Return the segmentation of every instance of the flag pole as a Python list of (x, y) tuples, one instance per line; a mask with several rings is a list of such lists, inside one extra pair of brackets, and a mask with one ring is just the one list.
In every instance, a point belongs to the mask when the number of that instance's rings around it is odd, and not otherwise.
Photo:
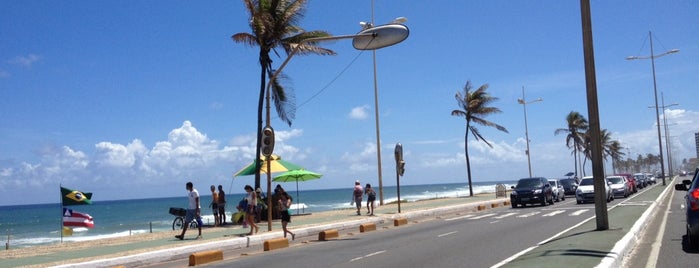
[(61, 213), (60, 220), (60, 226), (59, 230), (60, 236), (60, 241), (62, 244), (63, 240), (63, 223), (64, 225), (63, 218), (63, 207), (62, 194), (60, 189), (62, 188), (62, 184), (59, 184), (59, 205)]

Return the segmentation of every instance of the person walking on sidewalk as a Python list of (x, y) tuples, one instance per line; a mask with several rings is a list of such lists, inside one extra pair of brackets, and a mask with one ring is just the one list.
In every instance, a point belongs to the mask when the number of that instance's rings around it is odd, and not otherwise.
[(355, 180), (355, 186), (353, 192), (353, 202), (351, 203), (356, 203), (357, 213), (357, 215), (361, 215), (362, 202), (364, 191), (359, 180)]
[(247, 208), (245, 208), (245, 215), (247, 223), (250, 227), (250, 231), (247, 235), (253, 235), (253, 227), (256, 234), (259, 229), (258, 225), (255, 222), (255, 218), (256, 212), (255, 212), (257, 204), (257, 200), (255, 191), (250, 185), (246, 185), (244, 188), (247, 193), (245, 198), (247, 202)]
[(367, 196), (367, 214), (371, 216), (375, 215), (374, 214), (374, 204), (376, 197), (376, 193), (373, 189), (370, 184), (367, 183), (365, 189), (365, 193)]
[(290, 209), (292, 202), (292, 197), (283, 190), (280, 195), (279, 204), (279, 209), (281, 213), (281, 222), (284, 234), (284, 238), (287, 238), (287, 233), (291, 235), (293, 241), (295, 238), (295, 234), (287, 229), (288, 222), (291, 222), (291, 217), (289, 209)]
[(186, 189), (189, 191), (188, 196), (189, 205), (186, 214), (184, 225), (181, 234), (174, 236), (182, 241), (186, 232), (192, 220), (196, 220), (198, 225), (198, 235), (196, 239), (202, 238), (202, 226), (203, 224), (200, 215), (200, 201), (199, 194), (197, 190), (193, 188), (193, 182), (186, 182)]

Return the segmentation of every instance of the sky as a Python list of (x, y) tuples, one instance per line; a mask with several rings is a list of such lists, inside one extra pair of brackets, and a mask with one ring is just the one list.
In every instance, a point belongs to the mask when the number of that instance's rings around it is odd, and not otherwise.
[[(260, 76), (258, 49), (231, 41), (234, 33), (251, 32), (243, 1), (7, 1), (0, 2), (0, 206), (60, 202), (59, 185), (93, 193), (93, 201), (185, 196), (185, 183), (191, 180), (203, 195), (211, 184), (222, 185), (231, 193), (241, 193), (245, 184), (254, 185), (254, 175), (233, 178), (232, 174), (253, 161)], [(469, 80), (475, 88), (485, 84), (501, 112), (485, 118), (506, 127), (508, 134), (482, 125), (478, 129), (493, 146), (468, 138), (473, 182), (509, 181), (528, 176), (523, 105), (516, 100), (543, 100), (525, 105), (533, 176), (560, 177), (574, 169), (574, 161), (563, 135), (553, 135), (556, 129), (566, 127), (565, 115), (575, 110), (588, 117), (579, 1), (352, 1), (309, 1), (301, 27), (308, 31), (325, 30), (334, 35), (351, 35), (360, 31), (359, 21), (371, 21), (373, 8), (375, 26), (389, 22), (398, 17), (405, 17), (411, 34), (405, 41), (376, 51), (376, 77), (383, 186), (396, 186), (394, 149), (397, 142), (403, 145), (406, 171), (399, 184), (467, 183), (464, 149), (465, 118), (451, 116), (451, 111), (459, 108), (455, 96)], [(699, 131), (699, 105), (695, 100), (699, 87), (699, 1), (591, 1), (595, 63), (600, 122), (624, 148), (626, 155), (659, 154), (655, 107), (651, 59), (625, 60), (629, 56), (651, 56), (650, 31), (655, 55), (675, 48), (681, 52), (655, 58), (655, 71), (662, 116), (666, 115), (672, 154), (677, 162), (696, 157), (694, 133)], [(324, 174), (321, 179), (298, 184), (302, 190), (352, 187), (354, 180), (378, 185), (378, 176), (374, 71), (371, 51), (354, 50), (349, 39), (320, 43), (338, 54), (334, 56), (295, 55), (284, 69), (286, 90), (294, 93), (297, 110), (291, 127), (272, 115), (271, 124), (276, 132), (275, 154), (306, 169)], [(287, 58), (282, 50), (271, 53), (275, 69)], [(282, 183), (286, 189), (295, 189), (294, 183)], [(606, 162), (605, 169), (610, 174), (612, 165)]]

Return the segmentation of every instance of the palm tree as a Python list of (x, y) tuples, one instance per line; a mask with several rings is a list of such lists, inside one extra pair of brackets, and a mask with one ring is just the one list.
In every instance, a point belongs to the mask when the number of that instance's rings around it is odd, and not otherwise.
[(464, 117), (466, 121), (465, 144), (465, 157), (466, 161), (470, 196), (473, 196), (471, 173), (470, 163), (468, 149), (468, 136), (470, 131), (478, 142), (480, 140), (486, 143), (490, 148), (494, 147), (485, 139), (484, 139), (480, 132), (471, 122), (481, 125), (495, 128), (506, 133), (510, 133), (502, 126), (484, 119), (488, 115), (502, 112), (499, 108), (487, 106), (499, 98), (490, 96), (486, 91), (489, 84), (484, 84), (474, 91), (471, 91), (472, 87), (471, 82), (467, 81), (463, 89), (463, 93), (457, 91), (455, 97), (459, 107), (463, 110), (453, 110), (451, 113), (452, 116), (457, 116)]
[[(261, 145), (263, 106), (266, 84), (266, 77), (272, 75), (274, 71), (269, 53), (274, 50), (279, 47), (283, 48), (288, 55), (293, 49), (298, 49), (297, 54), (335, 55), (334, 51), (316, 46), (316, 42), (308, 42), (302, 43), (303, 40), (310, 38), (331, 36), (326, 31), (305, 31), (296, 24), (304, 17), (306, 0), (243, 0), (250, 17), (249, 22), (252, 33), (237, 33), (232, 36), (233, 41), (251, 46), (259, 46), (259, 61), (261, 68), (258, 108), (257, 140), (255, 161), (256, 163), (255, 188), (260, 187), (260, 149)], [(295, 104), (292, 97), (285, 91), (283, 86), (275, 77), (271, 86), (275, 108), (280, 119), (290, 126), (295, 116)]]
[(578, 177), (578, 152), (582, 150), (583, 138), (583, 133), (587, 132), (588, 126), (588, 122), (579, 112), (572, 111), (566, 116), (567, 128), (561, 128), (555, 130), (554, 134), (557, 135), (561, 133), (568, 133), (566, 137), (566, 146), (573, 149), (574, 160), (575, 166), (575, 176)]
[(624, 148), (618, 140), (612, 140), (608, 147), (609, 151), (609, 154), (612, 160), (612, 163), (613, 173), (617, 173), (616, 169), (618, 164), (622, 161), (622, 157), (626, 154), (622, 151)]

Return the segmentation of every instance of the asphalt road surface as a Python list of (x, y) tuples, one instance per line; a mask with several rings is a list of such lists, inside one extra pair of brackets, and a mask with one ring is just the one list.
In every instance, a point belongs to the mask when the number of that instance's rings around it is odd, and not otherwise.
[[(684, 197), (687, 192), (683, 191), (677, 191), (673, 189), (659, 204), (659, 209), (655, 216), (650, 217), (651, 221), (643, 234), (639, 239), (639, 242), (630, 255), (625, 258), (624, 267), (649, 267), (699, 267), (699, 248), (690, 248), (687, 243), (686, 233), (685, 228), (686, 224), (685, 215), (685, 202)], [(684, 179), (691, 179), (691, 177), (680, 177), (674, 181), (677, 183)], [(674, 184), (667, 187), (674, 187)]]
[[(342, 233), (340, 239), (327, 241), (318, 241), (313, 238), (306, 238), (306, 243), (299, 243), (299, 238), (288, 248), (263, 253), (259, 248), (225, 253), (227, 260), (204, 265), (208, 267), (265, 267), (271, 265), (278, 265), (285, 267), (490, 267), (565, 230), (579, 222), (594, 216), (594, 204), (577, 205), (571, 195), (565, 200), (549, 206), (529, 206), (515, 209), (504, 207), (477, 212), (426, 219), (419, 219), (401, 227), (394, 227), (388, 224), (378, 227), (377, 231), (362, 233)], [(620, 201), (616, 200), (608, 204), (609, 208)]]

